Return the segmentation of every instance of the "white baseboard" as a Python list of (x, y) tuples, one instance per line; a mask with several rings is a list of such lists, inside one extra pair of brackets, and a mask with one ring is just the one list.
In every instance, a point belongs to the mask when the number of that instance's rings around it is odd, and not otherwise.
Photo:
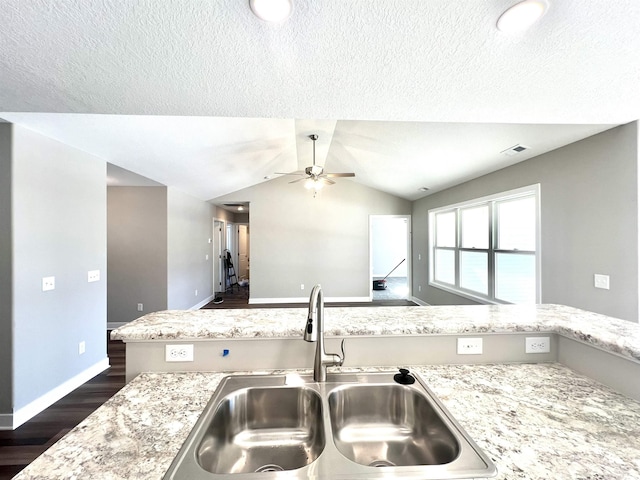
[(128, 324), (130, 322), (107, 322), (107, 330), (113, 330), (120, 327)]
[(429, 306), (431, 305), (418, 298), (414, 296), (411, 296), (409, 299), (419, 305), (424, 306)]
[[(248, 304), (259, 304), (261, 303), (266, 304), (295, 303), (301, 303), (308, 304), (309, 300), (308, 296), (303, 297), (277, 298), (250, 298)], [(371, 297), (325, 297), (325, 303), (336, 302), (371, 302)]]
[(109, 367), (109, 361), (107, 357), (100, 361), (71, 378), (23, 407), (17, 410), (12, 414), (6, 414), (0, 415), (0, 429), (5, 430), (14, 430), (71, 392), (105, 370)]
[(212, 295), (195, 305), (190, 308), (189, 310), (198, 310), (205, 305), (211, 302), (215, 297), (215, 295)]

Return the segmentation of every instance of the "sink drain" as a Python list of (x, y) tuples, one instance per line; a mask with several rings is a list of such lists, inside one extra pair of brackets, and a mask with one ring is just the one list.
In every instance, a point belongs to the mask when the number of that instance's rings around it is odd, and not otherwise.
[(391, 467), (396, 466), (396, 465), (388, 461), (384, 460), (377, 460), (370, 463), (369, 466), (374, 467)]
[(277, 472), (284, 471), (284, 470), (281, 466), (273, 464), (268, 464), (262, 466), (255, 470), (256, 473), (267, 472)]

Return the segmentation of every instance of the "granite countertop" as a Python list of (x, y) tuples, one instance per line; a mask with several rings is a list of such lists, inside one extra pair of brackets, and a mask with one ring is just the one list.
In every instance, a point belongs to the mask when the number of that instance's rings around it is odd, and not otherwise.
[[(507, 480), (590, 479), (640, 480), (640, 403), (616, 392), (559, 364), (511, 364), (507, 365), (442, 365), (414, 367), (479, 446), (492, 458), (498, 469), (497, 479)], [(18, 480), (83, 478), (118, 479), (161, 479), (224, 374), (194, 372), (190, 373), (150, 373), (140, 375), (17, 476)]]
[[(635, 360), (640, 362), (640, 324), (560, 305), (545, 304), (538, 305), (413, 306), (409, 307), (329, 307), (325, 309), (325, 334), (331, 336), (443, 334), (533, 332), (546, 332), (555, 333), (585, 342), (613, 353)], [(156, 340), (236, 338), (266, 338), (299, 337), (307, 311), (303, 308), (270, 308), (266, 309), (218, 309), (187, 311), (173, 310), (150, 313), (112, 331), (111, 338), (127, 342)]]

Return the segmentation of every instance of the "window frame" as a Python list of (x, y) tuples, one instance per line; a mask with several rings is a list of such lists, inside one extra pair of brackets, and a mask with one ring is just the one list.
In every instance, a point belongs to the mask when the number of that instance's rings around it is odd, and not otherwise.
[[(467, 201), (428, 210), (428, 221), (429, 231), (428, 242), (429, 260), (428, 285), (472, 300), (487, 304), (510, 304), (511, 302), (496, 298), (496, 259), (498, 254), (519, 255), (533, 255), (535, 266), (535, 303), (541, 303), (541, 249), (540, 184), (535, 184)], [(497, 208), (500, 203), (519, 199), (533, 196), (535, 207), (535, 250), (498, 249), (498, 220)], [(478, 248), (462, 247), (462, 210), (479, 207), (484, 205), (488, 205), (488, 248)], [(461, 287), (461, 252), (487, 252), (487, 295)], [(436, 225), (436, 215), (455, 211), (455, 247), (444, 247), (436, 245), (437, 232)], [(454, 252), (454, 278), (455, 284), (448, 283), (436, 280), (436, 266), (435, 259), (437, 250), (446, 250)]]

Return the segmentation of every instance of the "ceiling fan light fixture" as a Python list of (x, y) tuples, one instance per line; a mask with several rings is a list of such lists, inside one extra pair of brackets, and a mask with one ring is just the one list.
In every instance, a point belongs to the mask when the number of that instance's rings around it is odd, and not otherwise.
[(312, 190), (310, 189), (312, 189), (316, 191), (316, 192), (320, 190), (324, 187), (324, 183), (321, 179), (315, 178), (310, 178), (306, 180), (304, 185), (306, 189)]
[(544, 15), (549, 5), (546, 0), (525, 0), (512, 6), (503, 13), (499, 18), (496, 25), (499, 30), (505, 33), (515, 33), (523, 31), (530, 27)]
[(264, 21), (277, 23), (278, 22), (283, 22), (289, 18), (293, 10), (293, 0), (249, 0), (249, 4), (252, 11), (257, 17)]

